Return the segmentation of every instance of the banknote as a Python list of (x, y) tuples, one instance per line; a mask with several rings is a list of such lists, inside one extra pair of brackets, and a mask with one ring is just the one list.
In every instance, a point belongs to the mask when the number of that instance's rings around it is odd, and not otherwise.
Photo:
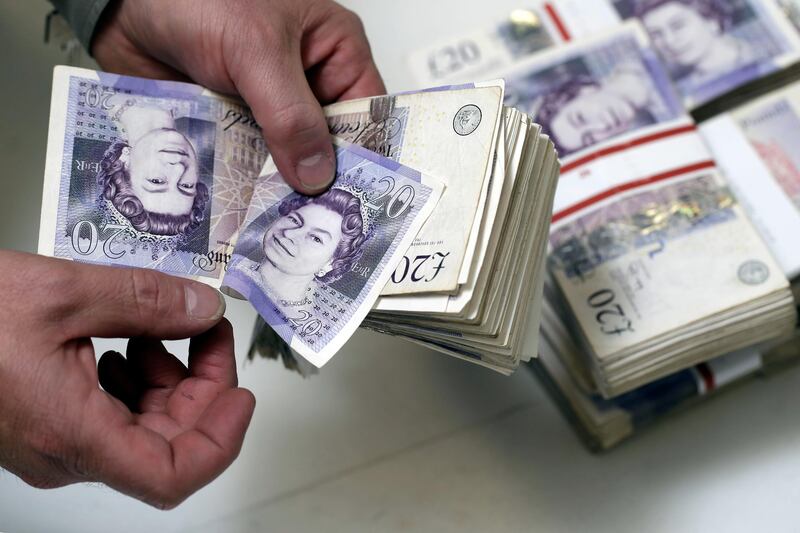
[(596, 32), (602, 27), (603, 21), (609, 29), (620, 22), (612, 7), (603, 2), (587, 2), (583, 0), (556, 0), (542, 1), (531, 0), (490, 22), (477, 22), (471, 17), (468, 27), (454, 21), (453, 28), (458, 28), (453, 34), (421, 47), (410, 54), (408, 59), (409, 67), (420, 86), (434, 86), (444, 84), (461, 83), (476, 79), (488, 79), (491, 72), (508, 69), (532, 55), (551, 47), (584, 37)]
[[(734, 384), (761, 374), (767, 364), (780, 365), (770, 353), (765, 357), (756, 349), (747, 349), (726, 354), (654, 381), (610, 400), (586, 391), (575, 378), (561, 357), (561, 352), (544, 340), (540, 356), (531, 366), (566, 415), (574, 422), (576, 428), (592, 450), (605, 450), (614, 446), (675, 411), (703, 400), (710, 395), (730, 388)], [(795, 349), (795, 360), (800, 353)]]
[(531, 115), (543, 128), (557, 146), (560, 156), (564, 158), (609, 139), (644, 128), (672, 120), (683, 115), (684, 111), (668, 77), (654, 51), (649, 47), (647, 38), (640, 26), (634, 22), (604, 34), (540, 54), (506, 74), (506, 105), (518, 107)]
[(247, 214), (223, 282), (224, 287), (246, 298), (256, 308), (263, 319), (293, 349), (318, 368), (324, 365), (354, 332), (374, 304), (397, 264), (436, 205), (442, 192), (442, 185), (416, 171), (346, 141), (336, 141), (337, 173), (332, 189), (316, 197), (307, 197), (293, 191), (277, 172), (263, 177), (256, 184)]
[(800, 247), (795, 246), (800, 232), (800, 158), (795, 144), (800, 135), (800, 86), (796, 83), (757, 99), (732, 111), (701, 124), (700, 131), (745, 209), (789, 279), (800, 277)]
[(692, 109), (753, 80), (760, 78), (794, 62), (800, 57), (800, 39), (796, 30), (772, 0), (606, 0), (612, 4), (622, 19), (636, 18), (642, 22), (683, 98), (687, 108)]
[(421, 171), (425, 180), (428, 175), (446, 186), (438, 207), (426, 223), (403, 259), (408, 268), (397, 270), (384, 290), (384, 294), (403, 294), (427, 292), (453, 292), (468, 278), (476, 245), (476, 227), (480, 227), (484, 204), (498, 144), (504, 84), (498, 81), (441, 88), (437, 90), (357, 100), (330, 105), (325, 108), (331, 132), (334, 136), (362, 146), (387, 158)]
[(775, 180), (800, 213), (800, 153), (797, 148), (797, 142), (800, 137), (800, 88), (795, 86), (791, 93), (785, 93), (779, 98), (766, 101), (755, 107), (749, 107), (733, 114), (739, 126), (762, 160), (766, 164)]
[(717, 172), (710, 169), (690, 173), (680, 179), (621, 198), (586, 212), (555, 229), (551, 234), (552, 253), (550, 267), (585, 336), (599, 360), (605, 361), (628, 346), (650, 342), (680, 328), (787, 287), (784, 276)]
[(149, 268), (176, 275), (187, 276), (218, 287), (232, 251), (232, 239), (243, 222), (258, 172), (268, 155), (260, 131), (248, 110), (239, 102), (213, 94), (195, 85), (141, 79), (67, 67), (55, 68), (39, 246), (39, 253), (83, 262)]
[(542, 5), (538, 5), (514, 10), (485, 29), (475, 29), (469, 33), (440, 41), (413, 52), (409, 57), (409, 65), (417, 80), (424, 86), (428, 86), (484, 78), (488, 72), (509, 66), (521, 58), (564, 41), (556, 26)]

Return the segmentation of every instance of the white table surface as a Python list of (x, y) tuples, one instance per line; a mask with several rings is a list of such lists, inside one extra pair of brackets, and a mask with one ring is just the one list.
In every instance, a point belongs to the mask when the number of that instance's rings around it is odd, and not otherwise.
[[(100, 486), (79, 485), (48, 491), (32, 489), (8, 473), (0, 472), (0, 531), (115, 531), (327, 531), (590, 531), (595, 532), (800, 531), (800, 368), (742, 387), (668, 420), (611, 453), (597, 456), (585, 450), (532, 375), (523, 369), (510, 379), (383, 336), (359, 332), (319, 376), (305, 381), (271, 362), (240, 363), (240, 383), (256, 394), (258, 406), (239, 459), (226, 473), (175, 510), (162, 513)], [(33, 251), (36, 247), (52, 65), (64, 60), (58, 51), (41, 44), (43, 17), (48, 8), (43, 0), (0, 0), (0, 96), (0, 151), (5, 194), (0, 195), (0, 247)], [(343, 3), (362, 15), (376, 58), (391, 91), (414, 88), (405, 60), (408, 52), (444, 35), (467, 32), (519, 5), (516, 1), (349, 0)], [(246, 303), (231, 301), (227, 316), (235, 325), (238, 355), (244, 356), (255, 314)], [(121, 347), (121, 341), (97, 342), (97, 351)]]

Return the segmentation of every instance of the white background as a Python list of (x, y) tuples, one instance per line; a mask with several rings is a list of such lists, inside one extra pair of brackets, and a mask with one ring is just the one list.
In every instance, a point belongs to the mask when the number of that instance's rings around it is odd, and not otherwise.
[[(385, 337), (360, 332), (316, 378), (303, 380), (266, 361), (240, 365), (240, 383), (254, 391), (259, 403), (240, 458), (225, 474), (173, 512), (160, 512), (99, 486), (76, 486), (50, 491), (33, 490), (8, 473), (0, 472), (0, 531), (30, 531), (120, 532), (127, 531), (611, 531), (800, 531), (800, 368), (746, 385), (671, 418), (610, 453), (597, 456), (585, 450), (532, 375), (525, 368), (509, 379)], [(52, 64), (65, 61), (59, 52), (40, 43), (47, 4), (41, 0), (0, 0), (0, 173), (4, 192), (0, 197), (0, 247), (34, 251), (36, 247)], [(514, 0), (486, 2), (449, 0), (350, 0), (344, 3), (362, 16), (390, 91), (415, 88), (404, 62), (408, 51), (448, 35), (468, 32), (518, 6)], [(236, 328), (238, 355), (244, 356), (255, 315), (246, 303), (231, 302), (228, 313)], [(97, 350), (121, 346), (120, 342), (104, 341)]]

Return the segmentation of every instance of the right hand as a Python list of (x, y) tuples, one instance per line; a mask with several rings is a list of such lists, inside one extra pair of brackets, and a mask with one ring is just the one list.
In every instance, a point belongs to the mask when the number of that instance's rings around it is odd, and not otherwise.
[(282, 175), (293, 188), (307, 194), (320, 193), (334, 180), (335, 160), (328, 128), (320, 104), (386, 93), (384, 85), (374, 63), (362, 24), (356, 15), (331, 0), (226, 0), (117, 0), (111, 6), (92, 43), (92, 54), (105, 70), (122, 74), (163, 79), (187, 80), (224, 93), (242, 96), (262, 128), (266, 143)]
[[(222, 316), (226, 308), (219, 292), (202, 284), (147, 270), (92, 266), (27, 254), (0, 251), (0, 291), (6, 300), (0, 314), (0, 465), (37, 488), (54, 488), (78, 482), (98, 481), (159, 508), (172, 508), (223, 472), (238, 455), (254, 409), (255, 399), (249, 391), (238, 388), (231, 326)], [(91, 337), (128, 338), (127, 357), (115, 352), (105, 353), (97, 366)], [(166, 350), (160, 340), (191, 337), (188, 368)]]

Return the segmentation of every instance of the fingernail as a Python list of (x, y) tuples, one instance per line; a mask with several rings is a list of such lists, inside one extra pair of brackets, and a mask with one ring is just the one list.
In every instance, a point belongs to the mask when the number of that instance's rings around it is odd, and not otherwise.
[(333, 182), (335, 169), (333, 163), (327, 154), (321, 153), (317, 153), (298, 162), (296, 169), (298, 179), (305, 188), (312, 192), (320, 191), (328, 187)]
[(185, 295), (186, 311), (189, 318), (197, 320), (217, 320), (222, 317), (226, 308), (226, 304), (224, 298), (221, 293), (210, 287), (200, 284), (187, 284), (185, 287)]

